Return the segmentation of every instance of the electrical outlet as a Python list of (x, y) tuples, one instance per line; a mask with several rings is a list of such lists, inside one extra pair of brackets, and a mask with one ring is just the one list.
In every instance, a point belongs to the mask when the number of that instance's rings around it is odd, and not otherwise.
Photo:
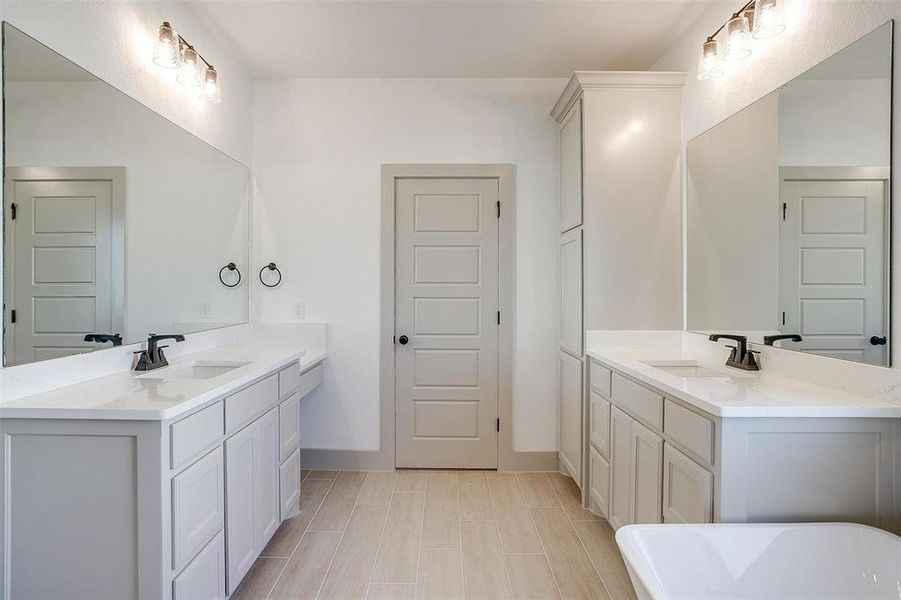
[(205, 301), (200, 303), (200, 319), (210, 319), (212, 315), (211, 303), (209, 301)]
[(305, 320), (305, 301), (295, 301), (293, 308), (293, 314), (295, 320)]

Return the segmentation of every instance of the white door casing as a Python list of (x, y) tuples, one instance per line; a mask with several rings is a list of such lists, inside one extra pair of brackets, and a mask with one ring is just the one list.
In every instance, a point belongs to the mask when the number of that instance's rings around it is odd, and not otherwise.
[(872, 344), (871, 338), (889, 338), (888, 305), (886, 298), (888, 265), (887, 234), (888, 169), (861, 167), (783, 168), (781, 172), (780, 196), (781, 200), (779, 271), (779, 330), (785, 333), (798, 333), (804, 338), (801, 343), (781, 342), (782, 346), (822, 355), (879, 365), (888, 365), (888, 345)]
[(395, 311), (396, 467), (497, 468), (498, 364), (498, 184), (497, 178), (404, 178), (395, 180)]
[(91, 351), (98, 346), (82, 341), (86, 333), (124, 333), (124, 168), (10, 168), (5, 181), (7, 224), (5, 286), (7, 317), (5, 324), (4, 349), (8, 366)]

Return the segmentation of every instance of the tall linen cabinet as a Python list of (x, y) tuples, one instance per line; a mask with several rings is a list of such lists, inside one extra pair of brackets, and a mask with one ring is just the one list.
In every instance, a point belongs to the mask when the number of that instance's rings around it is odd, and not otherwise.
[[(595, 480), (610, 476), (609, 460), (591, 449), (588, 422), (591, 417), (591, 392), (587, 389), (586, 330), (633, 330), (682, 329), (681, 174), (681, 90), (686, 74), (665, 72), (575, 72), (550, 114), (560, 126), (560, 144), (559, 271), (560, 275), (559, 422), (559, 455), (561, 468), (581, 487), (586, 507), (589, 501), (586, 482), (590, 470)], [(605, 512), (603, 507), (593, 506), (594, 511)]]

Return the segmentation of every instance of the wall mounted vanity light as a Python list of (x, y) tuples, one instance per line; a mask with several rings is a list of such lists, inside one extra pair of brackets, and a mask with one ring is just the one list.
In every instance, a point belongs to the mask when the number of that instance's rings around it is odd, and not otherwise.
[(158, 37), (154, 51), (154, 62), (161, 67), (172, 69), (178, 69), (177, 80), (182, 85), (198, 88), (199, 96), (211, 103), (216, 104), (221, 101), (221, 93), (218, 73), (212, 64), (207, 61), (188, 41), (176, 32), (169, 22), (163, 22), (159, 29)]
[[(783, 32), (785, 27), (780, 0), (749, 0), (740, 10), (733, 14), (731, 18), (710, 35), (703, 44), (698, 66), (698, 80), (705, 80), (717, 78), (724, 74), (723, 62), (733, 62), (745, 59), (751, 55), (754, 41), (773, 37)], [(722, 44), (716, 37), (722, 32), (724, 33)]]

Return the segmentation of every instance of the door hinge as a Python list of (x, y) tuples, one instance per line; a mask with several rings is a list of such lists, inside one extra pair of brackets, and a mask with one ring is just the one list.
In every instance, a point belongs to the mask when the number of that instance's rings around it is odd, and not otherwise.
[(17, 218), (17, 204), (12, 202), (11, 207), (11, 220), (15, 221)]
[(787, 207), (787, 203), (784, 202), (782, 205), (782, 216), (784, 222), (786, 219)]
[(10, 312), (10, 323), (16, 323), (16, 310), (14, 309), (13, 308)]
[(498, 310), (497, 313), (497, 324), (500, 325), (501, 323), (501, 311)]
[(500, 430), (500, 420), (498, 417), (496, 420), (496, 431), (499, 432)]
[(497, 214), (497, 218), (500, 218), (501, 214), (501, 205), (500, 201), (497, 201), (496, 204)]

